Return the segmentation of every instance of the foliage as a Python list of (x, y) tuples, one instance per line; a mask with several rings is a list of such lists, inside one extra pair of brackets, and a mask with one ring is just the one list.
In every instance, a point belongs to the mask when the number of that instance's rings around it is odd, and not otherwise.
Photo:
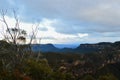
[(26, 62), (25, 69), (24, 69), (26, 74), (30, 76), (32, 78), (36, 80), (42, 79), (40, 80), (45, 80), (49, 79), (49, 77), (52, 71), (51, 69), (45, 60), (42, 60), (41, 62), (41, 60), (37, 62), (34, 60), (27, 60)]
[(100, 76), (98, 80), (119, 80), (112, 74), (106, 74), (108, 75)]
[(95, 80), (91, 75), (87, 75), (81, 80)]
[[(39, 60), (36, 60), (37, 56), (35, 55), (38, 53), (34, 53), (30, 56), (29, 57), (30, 53), (28, 49), (27, 50), (28, 45), (22, 45), (16, 46), (20, 48), (19, 52), (16, 52), (14, 49), (15, 45), (14, 45), (3, 40), (1, 41), (0, 42), (0, 80), (117, 80), (120, 78), (116, 75), (118, 74), (119, 76), (119, 70), (120, 64), (118, 63), (106, 64), (105, 66), (101, 66), (101, 64), (105, 59), (106, 61), (105, 57), (108, 55), (94, 53), (88, 54), (68, 54), (48, 53), (42, 55), (45, 56), (37, 59)], [(107, 74), (107, 75), (104, 73), (111, 71), (112, 74)], [(23, 56), (22, 56), (18, 54), (23, 54)], [(60, 69), (62, 67), (65, 69)], [(92, 74), (92, 76), (90, 75), (87, 74)], [(96, 72), (94, 71), (95, 69), (96, 71)], [(102, 72), (100, 71), (101, 69), (102, 71)], [(99, 62), (101, 63), (96, 63)], [(116, 55), (118, 55), (117, 53)], [(99, 71), (99, 75), (98, 73)], [(115, 73), (117, 74), (114, 74)]]

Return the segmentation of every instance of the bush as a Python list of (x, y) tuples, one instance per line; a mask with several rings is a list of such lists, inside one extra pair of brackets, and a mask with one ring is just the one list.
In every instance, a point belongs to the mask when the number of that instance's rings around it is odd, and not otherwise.
[(119, 80), (112, 74), (106, 74), (108, 75), (100, 76), (98, 80)]

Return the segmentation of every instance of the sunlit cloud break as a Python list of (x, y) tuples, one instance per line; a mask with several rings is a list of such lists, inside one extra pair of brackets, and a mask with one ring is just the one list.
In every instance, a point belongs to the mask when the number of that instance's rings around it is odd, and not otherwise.
[[(65, 34), (56, 32), (52, 25), (56, 24), (56, 20), (52, 20), (45, 18), (44, 18), (40, 21), (42, 22), (38, 22), (39, 26), (38, 27), (38, 33), (36, 35), (36, 41), (32, 41), (35, 43), (38, 43), (40, 38), (41, 40), (42, 38), (41, 42), (44, 43), (69, 43), (73, 41), (74, 40), (75, 42), (76, 38), (82, 38), (87, 36), (89, 35), (85, 33), (85, 34), (80, 33), (77, 35)], [(27, 40), (28, 42), (30, 38), (29, 34), (30, 35), (32, 31), (32, 27), (31, 29), (32, 25), (34, 29), (35, 27), (34, 28), (33, 23), (21, 22), (20, 23), (20, 28), (26, 30), (26, 31), (28, 34)], [(7, 22), (10, 28), (13, 28), (15, 26), (15, 22), (14, 18), (7, 16), (5, 16)], [(2, 28), (1, 26), (0, 31), (3, 31), (3, 28), (5, 32), (6, 31), (6, 27), (5, 26), (1, 21), (0, 25), (2, 25)], [(3, 36), (1, 35), (0, 35), (1, 37)]]

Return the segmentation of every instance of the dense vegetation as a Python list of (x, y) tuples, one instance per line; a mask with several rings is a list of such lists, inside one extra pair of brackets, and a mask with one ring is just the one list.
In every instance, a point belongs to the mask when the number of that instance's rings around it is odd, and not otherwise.
[[(40, 53), (42, 54), (37, 53), (32, 52), (29, 46), (27, 45), (17, 45), (17, 49), (16, 50), (16, 46), (10, 43), (8, 43), (5, 41), (0, 41), (0, 80), (118, 80), (120, 79), (119, 75), (120, 73), (119, 52), (119, 51), (115, 49), (114, 52), (112, 49), (103, 49), (105, 50), (101, 53), (80, 54), (76, 54), (72, 53), (68, 54), (69, 53), (64, 54), (60, 53), (49, 53), (51, 52), (45, 53)], [(39, 54), (39, 58), (38, 55), (38, 54)], [(110, 51), (112, 50), (112, 52)], [(117, 47), (118, 49), (118, 46)], [(18, 49), (20, 50), (17, 50)]]

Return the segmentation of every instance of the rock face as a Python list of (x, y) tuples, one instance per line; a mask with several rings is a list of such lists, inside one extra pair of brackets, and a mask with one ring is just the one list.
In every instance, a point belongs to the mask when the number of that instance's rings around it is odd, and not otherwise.
[(75, 49), (77, 52), (86, 53), (96, 52), (99, 51), (108, 47), (111, 47), (113, 43), (107, 42), (99, 42), (101, 43), (93, 44), (82, 44)]

